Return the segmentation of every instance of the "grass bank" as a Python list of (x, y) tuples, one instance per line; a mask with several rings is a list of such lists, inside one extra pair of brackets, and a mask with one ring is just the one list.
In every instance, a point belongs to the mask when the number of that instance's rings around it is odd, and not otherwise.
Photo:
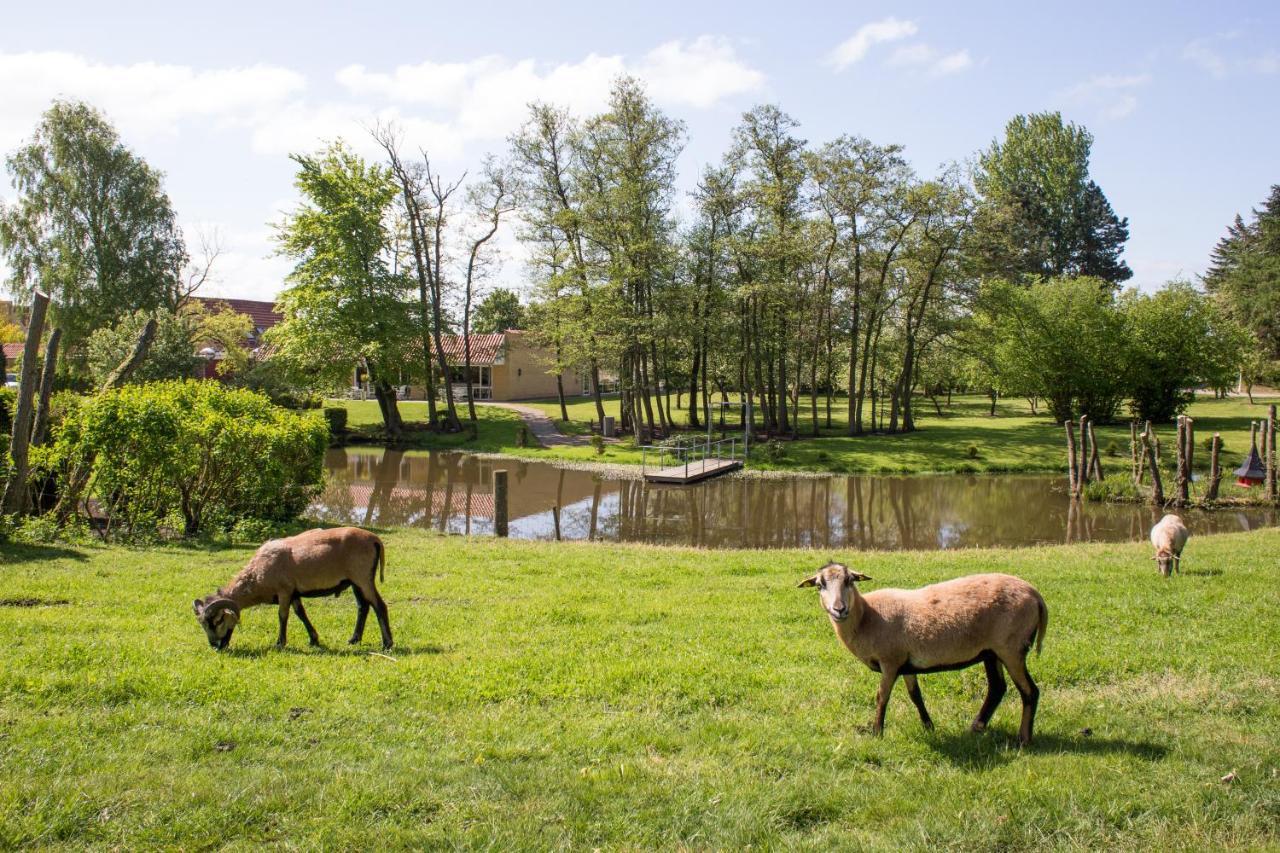
[(356, 610), (349, 596), (307, 604), (327, 648), (310, 649), (295, 621), (288, 651), (274, 652), (274, 608), (249, 610), (228, 654), (210, 651), (190, 612), (190, 601), (231, 577), (250, 549), (2, 546), (0, 698), (0, 847), (429, 847), (748, 847), (1219, 849), (1280, 846), (1280, 594), (1275, 583), (1280, 530), (1192, 539), (1181, 576), (1162, 581), (1141, 545), (1100, 545), (945, 553), (836, 554), (877, 579), (867, 587), (909, 586), (976, 571), (1009, 570), (1037, 584), (1052, 611), (1043, 656), (1030, 664), (1043, 692), (1034, 748), (1014, 749), (1019, 706), (1012, 691), (984, 737), (966, 732), (984, 691), (981, 669), (921, 677), (938, 730), (925, 733), (899, 684), (883, 740), (864, 733), (877, 680), (839, 647), (812, 593), (792, 586), (827, 555), (810, 552), (714, 552), (648, 547), (476, 541), (388, 531), (387, 597), (398, 644), (391, 661), (345, 645)]
[[(831, 429), (821, 428), (821, 437), (778, 443), (781, 455), (775, 456), (757, 447), (749, 467), (762, 470), (864, 473), (1056, 473), (1066, 471), (1065, 433), (1047, 414), (1032, 415), (1026, 400), (1001, 401), (993, 418), (986, 397), (957, 397), (938, 414), (926, 400), (917, 402), (918, 431), (904, 435), (843, 436), (846, 423), (839, 404), (835, 407)], [(515, 439), (520, 424), (512, 412), (492, 407), (478, 407), (479, 427), (477, 440), (415, 432), (415, 446), (500, 452), (523, 457), (630, 464), (640, 462), (640, 453), (629, 441), (608, 447), (603, 456), (596, 456), (592, 448), (517, 448)], [(1197, 468), (1207, 470), (1210, 461), (1202, 442), (1218, 431), (1224, 440), (1223, 466), (1229, 471), (1238, 465), (1249, 447), (1249, 421), (1265, 417), (1267, 400), (1260, 398), (1252, 406), (1245, 397), (1220, 400), (1202, 397), (1191, 405), (1188, 413), (1196, 420)], [(1127, 423), (1097, 428), (1104, 468), (1128, 470), (1129, 436)], [(381, 420), (374, 402), (348, 401), (350, 423), (367, 438), (374, 438)], [(561, 427), (568, 432), (583, 432), (587, 421), (594, 416), (594, 403), (579, 398), (569, 407), (570, 421)], [(1160, 425), (1156, 429), (1171, 461), (1176, 439), (1176, 424)], [(406, 418), (426, 424), (425, 402), (401, 403)], [(560, 406), (554, 401), (533, 401), (529, 404), (558, 419)], [(617, 397), (606, 400), (606, 413), (617, 415)], [(801, 419), (802, 431), (811, 425), (807, 417)], [(729, 424), (737, 424), (735, 414), (728, 414)]]

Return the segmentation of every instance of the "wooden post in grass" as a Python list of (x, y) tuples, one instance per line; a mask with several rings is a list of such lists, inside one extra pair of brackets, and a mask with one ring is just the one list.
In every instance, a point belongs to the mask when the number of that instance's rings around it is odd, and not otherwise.
[(1156, 440), (1153, 435), (1149, 421), (1148, 421), (1142, 437), (1152, 480), (1152, 503), (1157, 506), (1163, 506), (1164, 500), (1162, 482), (1156, 458)]
[(1088, 425), (1090, 452), (1090, 461), (1091, 475), (1097, 482), (1105, 478), (1101, 467), (1098, 445), (1093, 423), (1090, 421)]
[(494, 525), (494, 535), (505, 539), (508, 535), (508, 472), (504, 469), (497, 469), (493, 473)]
[(1175, 506), (1180, 507), (1185, 507), (1188, 499), (1188, 475), (1186, 455), (1186, 416), (1178, 415), (1177, 420), (1176, 461), (1176, 487)]
[(1277, 405), (1272, 403), (1269, 407), (1266, 429), (1267, 441), (1266, 440), (1267, 451), (1264, 458), (1265, 469), (1266, 499), (1273, 502), (1277, 499), (1277, 466), (1276, 433)]
[(1194, 425), (1194, 419), (1189, 416), (1185, 416), (1186, 445), (1186, 465), (1188, 485), (1189, 489), (1194, 480), (1194, 462), (1195, 448)]
[(1138, 446), (1138, 441), (1137, 424), (1136, 420), (1130, 420), (1131, 447), (1131, 476), (1135, 485), (1140, 484), (1143, 472), (1141, 458)]
[(1068, 418), (1064, 423), (1067, 438), (1068, 460), (1069, 490), (1072, 497), (1079, 497), (1080, 490), (1078, 479), (1077, 448), (1074, 421)]
[(1090, 458), (1088, 436), (1088, 418), (1085, 414), (1080, 417), (1080, 432), (1081, 452), (1079, 456), (1079, 468), (1077, 480), (1078, 487), (1081, 493), (1089, 481), (1089, 462)]
[(1219, 433), (1214, 433), (1211, 444), (1211, 458), (1209, 486), (1205, 496), (1206, 501), (1217, 501), (1219, 486), (1222, 474), (1220, 466), (1220, 454), (1222, 443)]
[(21, 513), (25, 511), (27, 502), (28, 453), (39, 374), (39, 347), (50, 297), (36, 290), (33, 297), (17, 398), (14, 408), (10, 449), (10, 475), (1, 505), (4, 513)]

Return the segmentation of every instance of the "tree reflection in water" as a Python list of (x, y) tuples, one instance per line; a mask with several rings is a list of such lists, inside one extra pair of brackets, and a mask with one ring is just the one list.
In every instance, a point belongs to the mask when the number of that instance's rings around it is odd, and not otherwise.
[[(1060, 478), (1041, 476), (850, 476), (771, 478), (722, 478), (687, 487), (657, 485), (519, 460), (493, 460), (462, 453), (406, 452), (373, 448), (331, 449), (326, 486), (312, 508), (319, 519), (350, 524), (417, 527), (458, 534), (493, 533), (492, 474), (499, 467), (508, 471), (510, 533), (513, 538), (635, 541), (715, 547), (790, 548), (931, 549), (1069, 542), (1141, 540), (1161, 513), (1147, 506), (1080, 504), (1068, 500)], [(1244, 530), (1277, 523), (1275, 510), (1255, 509), (1192, 514), (1191, 526), (1202, 533)]]

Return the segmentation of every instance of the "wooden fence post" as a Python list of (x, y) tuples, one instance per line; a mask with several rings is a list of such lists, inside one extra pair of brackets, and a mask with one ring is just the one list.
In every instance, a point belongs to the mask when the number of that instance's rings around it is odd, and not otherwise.
[(1188, 486), (1190, 487), (1194, 480), (1194, 464), (1195, 448), (1194, 425), (1194, 419), (1186, 415), (1185, 420), (1186, 446), (1186, 463)]
[(1068, 459), (1069, 490), (1072, 497), (1078, 497), (1080, 492), (1078, 480), (1077, 448), (1074, 421), (1068, 418), (1064, 423), (1067, 439)]
[(1143, 435), (1143, 440), (1149, 468), (1152, 476), (1152, 503), (1157, 506), (1162, 506), (1164, 502), (1162, 482), (1156, 458), (1156, 442), (1151, 429), (1150, 422), (1147, 422)]
[(21, 513), (25, 511), (27, 498), (28, 454), (39, 371), (39, 347), (50, 297), (36, 290), (33, 297), (17, 399), (15, 404), (10, 447), (11, 473), (3, 498), (2, 507), (4, 513)]
[(508, 537), (508, 472), (504, 469), (497, 469), (493, 473), (494, 525), (494, 532), (497, 537), (504, 538)]
[(1100, 482), (1104, 477), (1101, 466), (1098, 445), (1092, 421), (1089, 421), (1088, 427), (1090, 450), (1090, 457), (1089, 462), (1092, 478)]
[(1188, 473), (1186, 455), (1186, 417), (1180, 414), (1177, 419), (1176, 460), (1175, 505), (1179, 507), (1185, 507), (1188, 499)]
[(1138, 444), (1137, 422), (1134, 420), (1130, 420), (1130, 430), (1131, 442), (1130, 446), (1131, 454), (1131, 476), (1135, 485), (1140, 484), (1142, 476), (1142, 464), (1139, 453)]
[(1206, 501), (1217, 501), (1219, 486), (1222, 474), (1220, 466), (1220, 452), (1222, 444), (1220, 434), (1215, 433), (1212, 439), (1211, 448), (1210, 480), (1206, 496)]
[(1082, 491), (1089, 481), (1089, 465), (1088, 416), (1082, 415), (1080, 419), (1080, 430), (1081, 452), (1079, 456), (1079, 470), (1077, 480), (1078, 487)]

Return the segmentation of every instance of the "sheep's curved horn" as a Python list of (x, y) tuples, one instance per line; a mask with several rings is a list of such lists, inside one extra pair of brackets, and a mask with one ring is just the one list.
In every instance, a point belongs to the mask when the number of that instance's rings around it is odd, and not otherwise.
[(219, 598), (211, 602), (204, 608), (204, 612), (208, 614), (210, 621), (222, 618), (223, 611), (228, 611), (233, 619), (233, 623), (238, 622), (240, 609), (233, 600), (225, 598)]

